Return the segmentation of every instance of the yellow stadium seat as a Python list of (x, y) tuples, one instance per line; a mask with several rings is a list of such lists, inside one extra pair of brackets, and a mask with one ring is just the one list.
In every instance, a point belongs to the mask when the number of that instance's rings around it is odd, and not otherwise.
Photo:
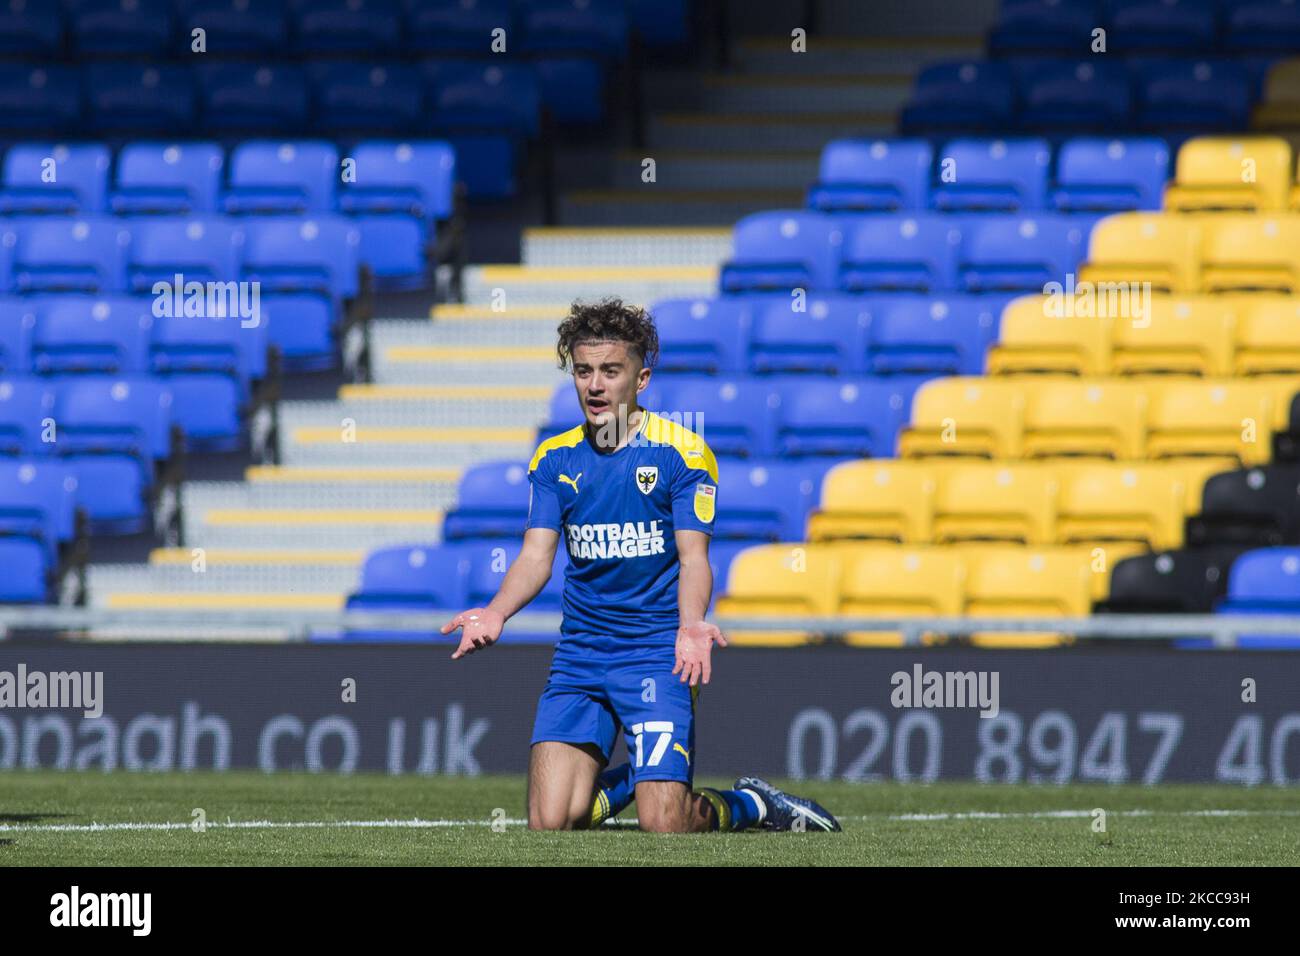
[(1300, 390), (1300, 376), (1288, 375), (1255, 380), (1268, 387), (1273, 404), (1273, 412), (1272, 429), (1277, 430), (1285, 430), (1289, 427), (1291, 403)]
[[(1086, 548), (1036, 548), (990, 547), (960, 549), (966, 563), (966, 614), (979, 617), (1085, 616), (1091, 612), (1093, 585), (1092, 560)], [(1057, 632), (978, 632), (970, 637), (973, 644), (990, 647), (1047, 647), (1066, 643), (1069, 639)]]
[(1271, 432), (1276, 424), (1273, 389), (1259, 380), (1155, 381), (1149, 385), (1152, 395), (1148, 416), (1147, 457), (1154, 459), (1201, 457), (1228, 457), (1248, 466), (1267, 462), (1271, 455)]
[(1300, 128), (1300, 58), (1293, 58), (1272, 64), (1266, 79), (1262, 100), (1255, 108), (1252, 119), (1252, 127), (1257, 130), (1292, 130)]
[(931, 514), (937, 469), (928, 463), (879, 459), (848, 462), (833, 467), (823, 479), (820, 506), (808, 519), (808, 537), (811, 542), (873, 539), (913, 543), (929, 541), (931, 536)]
[(1108, 216), (1093, 227), (1087, 260), (1079, 271), (1079, 280), (1109, 287), (1113, 283), (1141, 284), (1148, 281), (1154, 291), (1178, 293), (1194, 292), (1198, 289), (1201, 234), (1200, 218), (1155, 212), (1133, 212)]
[(1209, 377), (1231, 376), (1235, 331), (1235, 316), (1230, 304), (1209, 297), (1173, 298), (1160, 296), (1151, 298), (1149, 314), (1139, 319), (1116, 320), (1113, 325), (1112, 352), (1112, 368), (1115, 375), (1170, 374), (1189, 374)]
[(1028, 544), (1050, 544), (1054, 539), (1054, 516), (1057, 487), (1054, 473), (1049, 466), (1037, 463), (963, 463), (950, 465), (939, 478), (934, 498), (933, 537), (936, 543), (967, 541), (1007, 541)]
[(1028, 384), (1022, 444), (1025, 459), (1076, 457), (1120, 459), (1139, 459), (1145, 456), (1145, 427), (1148, 398), (1146, 388), (1138, 383), (1109, 379), (1036, 379)]
[(1201, 286), (1205, 292), (1261, 291), (1293, 294), (1300, 291), (1300, 215), (1284, 214), (1269, 215), (1226, 214), (1218, 216), (1201, 217), (1205, 237), (1201, 267)]
[[(958, 616), (962, 614), (965, 570), (961, 557), (951, 548), (863, 545), (843, 552), (845, 569), (838, 613), (848, 616), (899, 617), (912, 616)], [(847, 643), (859, 646), (898, 646), (903, 642), (900, 632), (852, 632), (845, 637)]]
[(1059, 488), (1056, 518), (1056, 541), (1063, 545), (1093, 545), (1108, 542), (1134, 542), (1156, 550), (1177, 548), (1183, 544), (1187, 497), (1183, 473), (1178, 467), (1161, 464), (1129, 462), (1078, 464), (1058, 471)]
[(1286, 297), (1254, 296), (1253, 300), (1240, 309), (1237, 320), (1234, 362), (1234, 374), (1246, 376), (1281, 374), (1288, 375), (1300, 375), (1300, 303)]
[(1008, 375), (1024, 373), (1061, 373), (1085, 376), (1108, 374), (1110, 366), (1110, 316), (1096, 317), (1068, 307), (1073, 304), (1070, 300), (1034, 295), (1015, 299), (1004, 308), (999, 331), (999, 341), (988, 353), (986, 368), (989, 375)]
[(1263, 136), (1229, 137), (1198, 137), (1187, 141), (1178, 151), (1174, 181), (1166, 186), (1163, 205), (1166, 210), (1180, 212), (1224, 211), (1277, 212), (1287, 209), (1291, 185), (1292, 155), (1291, 147), (1283, 138)]
[(920, 387), (913, 400), (911, 423), (899, 433), (899, 453), (901, 458), (948, 456), (995, 458), (1015, 458), (1019, 456), (1019, 441), (1025, 387), (1015, 380), (978, 377), (951, 377), (931, 380)]
[[(839, 581), (842, 575), (839, 551), (833, 546), (794, 542), (759, 545), (742, 551), (733, 560), (728, 571), (726, 591), (716, 599), (715, 611), (718, 616), (750, 617), (821, 616), (834, 613), (838, 600)], [(798, 631), (758, 632), (731, 631), (721, 624), (729, 639), (739, 644), (789, 646), (807, 642), (813, 634)]]

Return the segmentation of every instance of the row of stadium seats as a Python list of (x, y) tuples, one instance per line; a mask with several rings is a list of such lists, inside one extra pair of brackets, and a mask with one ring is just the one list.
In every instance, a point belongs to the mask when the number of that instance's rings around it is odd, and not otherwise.
[(0, 368), (9, 391), (0, 406), (0, 428), (27, 437), (17, 446), (26, 451), (37, 451), (33, 436), (39, 433), (39, 420), (23, 420), (19, 410), (35, 409), (46, 380), (86, 374), (149, 376), (165, 380), (173, 395), (173, 416), (184, 431), (187, 449), (221, 451), (242, 447), (244, 424), (257, 386), (268, 378), (268, 324), (244, 327), (234, 310), (224, 316), (169, 314), (155, 317), (151, 298), (120, 296), (49, 295), (22, 299), (0, 298)]
[(1258, 214), (1245, 213), (1187, 214), (1132, 212), (1106, 217), (1093, 230), (1087, 260), (1079, 270), (1079, 282), (1149, 284), (1156, 291), (1183, 293), (1207, 293), (1271, 291), (1291, 294), (1300, 290), (1300, 214)]
[(1108, 50), (1120, 53), (1164, 51), (1206, 52), (1218, 49), (1239, 52), (1274, 52), (1300, 49), (1300, 12), (1290, 0), (1002, 0), (998, 20), (988, 39), (994, 54), (1034, 53), (1070, 55), (1087, 48), (1098, 27), (1107, 31)]
[(743, 218), (735, 227), (733, 257), (722, 266), (719, 283), (724, 295), (782, 291), (788, 296), (792, 289), (854, 292), (894, 291), (991, 293), (1041, 290), (1046, 283), (1073, 271), (1083, 254), (1094, 219), (1088, 216), (992, 214), (973, 215), (925, 214), (836, 215), (798, 210), (759, 212)]
[[(726, 594), (717, 600), (716, 613), (740, 617), (831, 615), (893, 617), (970, 615), (975, 617), (1082, 616), (1090, 614), (1098, 588), (1105, 588), (1107, 565), (1094, 550), (1080, 547), (1021, 547), (969, 544), (941, 547), (890, 545), (780, 543), (747, 549), (732, 561)], [(1300, 548), (1278, 548), (1246, 553), (1231, 564), (1226, 599), (1216, 606), (1223, 613), (1300, 613)], [(987, 646), (1045, 646), (1060, 643), (1060, 635), (1049, 633), (991, 634), (974, 634), (971, 642)], [(806, 632), (732, 632), (732, 639), (742, 643), (800, 643), (812, 636)], [(901, 636), (888, 632), (860, 632), (847, 635), (848, 643), (869, 646), (896, 645)], [(1300, 638), (1242, 635), (1241, 644), (1248, 647), (1296, 647)], [(1200, 647), (1204, 641), (1182, 641)]]
[(825, 212), (909, 211), (931, 208), (949, 212), (1056, 210), (1062, 212), (1132, 211), (1164, 208), (1179, 212), (1300, 210), (1300, 169), (1295, 168), (1290, 144), (1277, 137), (1199, 137), (1186, 141), (1178, 151), (1175, 180), (1167, 185), (1169, 146), (1161, 139), (1072, 139), (1061, 144), (1053, 169), (1051, 147), (1044, 139), (989, 140), (968, 138), (951, 141), (936, 152), (926, 140), (833, 141), (822, 151), (819, 180), (808, 192), (808, 207)]
[(808, 208), (826, 212), (920, 211), (931, 208), (943, 211), (1011, 211), (1048, 209), (1063, 212), (1101, 212), (1159, 208), (1169, 169), (1169, 144), (1159, 138), (1073, 138), (1062, 143), (1053, 158), (1051, 145), (1044, 139), (1009, 140), (965, 138), (946, 143), (937, 150), (927, 139), (833, 140), (821, 152), (818, 182), (808, 189)]
[(1092, 299), (1027, 296), (1012, 301), (1004, 308), (996, 344), (988, 354), (987, 370), (990, 375), (1056, 372), (1084, 376), (1140, 375), (1161, 373), (1221, 377), (1300, 373), (1300, 306), (1290, 296), (1270, 295), (1176, 296), (1154, 295), (1145, 303), (1136, 297), (1116, 296), (1113, 302), (1103, 292)]
[(0, 459), (0, 567), (5, 571), (0, 577), (0, 603), (23, 602), (43, 603), (57, 595), (64, 575), (76, 564), (84, 565), (86, 528), (83, 511), (79, 511), (76, 467), (62, 461), (47, 458), (40, 460)]
[[(250, 141), (231, 149), (228, 180), (224, 152), (217, 143), (131, 143), (120, 149), (110, 178), (111, 154), (103, 144), (24, 143), (9, 148), (0, 167), (0, 214), (11, 216), (71, 215), (96, 216), (108, 211), (121, 216), (184, 215), (301, 215), (337, 212), (350, 218), (358, 231), (360, 260), (370, 266), (381, 286), (403, 287), (425, 283), (429, 256), (437, 257), (438, 227), (455, 216), (456, 160), (451, 145), (436, 140), (405, 143), (368, 141), (356, 144), (344, 161), (333, 144), (321, 141), (276, 142)], [(149, 226), (132, 224), (132, 230), (147, 230)], [(455, 239), (455, 223), (445, 239)]]
[[(171, 387), (155, 377), (83, 375), (51, 380), (0, 379), (0, 445), (6, 454), (37, 463), (63, 461), (76, 475), (75, 502), (89, 515), (91, 534), (134, 534), (150, 528), (156, 497), (170, 489), (174, 498), (180, 477), (175, 468), (182, 453), (181, 434), (174, 417), (174, 396)], [(162, 517), (155, 513), (153, 525), (158, 531)], [(179, 510), (178, 502), (171, 500), (168, 507)]]
[(1300, 391), (1300, 376), (1250, 379), (1190, 379), (1158, 377), (1078, 379), (952, 377), (929, 381), (916, 392), (909, 424), (899, 436), (900, 457), (971, 456), (1006, 461), (1026, 459), (1092, 456), (1120, 460), (1150, 460), (1205, 456), (1234, 459), (1244, 464), (1266, 463), (1272, 456), (1271, 432), (1290, 430), (1295, 395)]
[(354, 223), (342, 217), (325, 215), (315, 218), (261, 217), (242, 220), (223, 217), (134, 219), (96, 217), (80, 219), (58, 217), (14, 219), (0, 223), (0, 292), (24, 295), (71, 292), (102, 296), (116, 293), (153, 294), (153, 311), (219, 316), (234, 314), (250, 324), (265, 324), (271, 343), (279, 348), (289, 369), (332, 367), (336, 361), (334, 332), (364, 289), (358, 258), (360, 235)]
[[(900, 114), (899, 129), (905, 135), (935, 136), (961, 132), (1005, 136), (1014, 131), (1053, 133), (1142, 131), (1168, 137), (1185, 132), (1235, 131), (1246, 128), (1268, 64), (1227, 59), (1123, 58), (1121, 54), (1110, 54), (1069, 62), (1039, 58), (1016, 62), (992, 60), (951, 61), (927, 67), (918, 75), (911, 98)], [(1086, 53), (1086, 40), (1074, 53)]]
[(681, 0), (411, 0), (259, 0), (254, 4), (241, 0), (64, 0), (45, 4), (15, 4), (0, 21), (0, 54), (37, 57), (130, 55), (159, 57), (190, 53), (193, 30), (204, 30), (209, 49), (218, 53), (248, 52), (305, 55), (420, 53), (438, 51), (488, 53), (495, 29), (507, 31), (513, 42), (517, 30), (520, 48), (531, 52), (586, 52), (616, 58), (626, 55), (630, 32), (635, 31), (648, 43), (675, 44), (687, 39), (689, 4)]

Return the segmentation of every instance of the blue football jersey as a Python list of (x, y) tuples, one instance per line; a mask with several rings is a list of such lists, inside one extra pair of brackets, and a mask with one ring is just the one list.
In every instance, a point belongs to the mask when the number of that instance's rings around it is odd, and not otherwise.
[(624, 447), (609, 453), (598, 453), (587, 440), (581, 425), (541, 443), (529, 464), (530, 502), (527, 528), (551, 528), (559, 533), (571, 559), (565, 573), (562, 633), (637, 636), (660, 635), (679, 626), (677, 594), (679, 563), (674, 531), (693, 530), (711, 534), (717, 505), (717, 467), (715, 457), (699, 435), (666, 418), (644, 411), (635, 434)]

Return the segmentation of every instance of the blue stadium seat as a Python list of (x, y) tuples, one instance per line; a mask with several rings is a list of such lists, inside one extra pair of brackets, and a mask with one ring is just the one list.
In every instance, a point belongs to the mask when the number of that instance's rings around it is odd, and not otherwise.
[(1160, 208), (1165, 183), (1169, 175), (1169, 147), (1163, 140), (1151, 138), (1118, 140), (1092, 139), (1074, 139), (1063, 144), (1058, 154), (1056, 180), (1052, 193), (1052, 205), (1060, 212), (1111, 212), (1137, 210), (1154, 210)]
[(51, 217), (25, 220), (18, 229), (12, 267), (14, 288), (21, 293), (52, 292), (83, 292), (101, 294), (124, 290), (123, 264), (130, 239), (129, 230), (120, 222), (110, 218), (63, 219)]
[(264, 376), (267, 327), (261, 323), (254, 327), (244, 327), (238, 317), (174, 316), (156, 318), (150, 350), (150, 370), (170, 387), (173, 394), (173, 416), (183, 429), (187, 450), (230, 451), (242, 445), (241, 409), (250, 396), (252, 379)]
[(423, 116), (423, 92), (421, 80), (415, 67), (400, 63), (348, 62), (314, 64), (310, 70), (315, 91), (315, 127), (335, 135), (364, 131), (380, 133), (418, 128)]
[[(1228, 595), (1215, 608), (1219, 614), (1300, 615), (1300, 547), (1275, 547), (1246, 552), (1234, 561), (1229, 572)], [(1300, 634), (1291, 635), (1241, 634), (1238, 638), (1240, 646), (1260, 649), (1300, 647)]]
[(1075, 271), (1086, 247), (1088, 228), (1068, 217), (1048, 216), (1033, 217), (991, 216), (969, 220), (963, 231), (958, 264), (961, 286), (964, 291), (978, 293), (988, 292), (1041, 291), (1047, 281), (1063, 281), (1066, 273)]
[[(347, 598), (346, 607), (349, 611), (368, 612), (457, 612), (464, 609), (465, 584), (468, 568), (468, 559), (462, 547), (430, 544), (381, 548), (370, 553), (363, 564), (359, 589)], [(345, 640), (357, 642), (421, 642), (442, 638), (437, 632), (391, 631), (350, 628), (342, 635)]]
[(260, 283), (261, 318), (267, 324), (270, 341), (280, 349), (289, 370), (333, 367), (334, 351), (331, 331), (342, 303), (358, 294), (359, 234), (353, 225), (337, 215), (309, 219), (271, 217), (250, 219), (247, 224), (241, 278)]
[(309, 88), (303, 68), (292, 64), (270, 65), (231, 62), (197, 65), (202, 107), (202, 128), (207, 135), (249, 132), (269, 133), (301, 129), (306, 125), (309, 113)]
[(836, 283), (836, 275), (845, 225), (842, 219), (822, 214), (797, 210), (754, 213), (743, 218), (734, 226), (734, 256), (722, 266), (719, 283), (722, 293), (735, 294), (752, 292), (785, 291), (800, 288), (807, 290), (834, 290)]
[(812, 295), (807, 297), (802, 311), (795, 311), (793, 300), (777, 300), (755, 310), (749, 348), (748, 369), (754, 373), (806, 373), (843, 375), (862, 372), (871, 322), (866, 303), (859, 298), (837, 295)]
[(278, 53), (288, 45), (288, 23), (285, 4), (280, 0), (257, 0), (256, 4), (248, 0), (184, 0), (180, 17), (181, 34), (188, 40), (199, 27), (206, 32), (206, 43), (208, 51), (215, 55), (258, 53)]
[(542, 112), (542, 96), (537, 74), (532, 64), (436, 60), (428, 60), (420, 66), (427, 87), (430, 106), (429, 130), (451, 141), (457, 157), (459, 174), (471, 199), (498, 199), (513, 196), (516, 190), (516, 166), (523, 142), (539, 135)]
[(997, 336), (998, 314), (981, 296), (948, 295), (941, 297), (915, 296), (883, 296), (867, 303), (871, 318), (866, 370), (874, 375), (979, 375), (983, 373), (985, 352)]
[(154, 379), (140, 377), (82, 376), (63, 380), (58, 387), (54, 417), (59, 427), (53, 452), (75, 469), (81, 494), (80, 499), (89, 516), (91, 534), (134, 534), (149, 528), (151, 521), (146, 499), (154, 483), (155, 465), (170, 455), (171, 391)]
[(73, 471), (65, 464), (48, 459), (0, 460), (0, 541), (13, 537), (21, 537), (39, 543), (44, 553), (44, 570), (52, 569), (58, 563), (60, 546), (72, 539), (75, 533), (78, 485)]
[(1300, 50), (1300, 9), (1293, 0), (1238, 0), (1225, 6), (1224, 45), (1227, 50), (1235, 52), (1266, 53), (1278, 52), (1283, 53)]
[(652, 48), (680, 48), (689, 43), (692, 35), (692, 8), (694, 4), (689, 0), (627, 0), (627, 9), (631, 27), (643, 44)]
[(49, 382), (37, 378), (6, 377), (0, 380), (0, 455), (12, 456), (25, 455), (42, 455), (50, 453), (51, 445), (41, 439), (52, 434), (48, 426), (53, 425), (55, 394)]
[(606, 111), (605, 91), (609, 64), (626, 59), (629, 37), (629, 25), (623, 0), (530, 0), (520, 8), (520, 23), (523, 34), (521, 49), (534, 60), (544, 103), (559, 124), (593, 124), (603, 121)]
[(498, 461), (479, 464), (466, 469), (458, 485), (457, 506), (445, 515), (442, 530), (444, 540), (453, 541), (471, 538), (517, 538), (522, 534), (529, 506), (530, 485), (526, 462)]
[(88, 118), (90, 129), (96, 132), (149, 132), (162, 129), (172, 134), (182, 134), (193, 126), (196, 113), (196, 101), (192, 73), (188, 67), (167, 65), (102, 63), (90, 65), (87, 72)]
[(300, 52), (329, 54), (346, 53), (377, 55), (396, 51), (400, 47), (402, 31), (401, 10), (396, 0), (295, 0), (292, 5), (295, 20), (293, 34), (295, 49)]
[[(744, 461), (724, 459), (719, 462), (719, 487), (725, 499), (715, 521), (711, 551), (721, 542), (739, 540), (753, 543), (802, 540), (807, 515), (816, 502), (819, 484), (814, 472), (801, 462), (780, 460)], [(716, 579), (715, 590), (721, 590), (722, 579)]]
[(1029, 71), (1021, 86), (1024, 103), (1018, 114), (1020, 128), (1037, 132), (1078, 131), (1110, 131), (1131, 126), (1133, 101), (1131, 79), (1123, 62), (1110, 62), (1094, 57), (1093, 61), (1069, 61), (1045, 64)]
[(4, 158), (0, 199), (0, 215), (94, 215), (104, 211), (110, 160), (109, 150), (103, 144), (78, 144), (20, 143), (10, 148)]
[(166, 0), (75, 0), (69, 7), (68, 29), (72, 47), (75, 54), (104, 55), (164, 56), (190, 50), (188, 41), (182, 48), (174, 45), (172, 4)]
[(16, 4), (10, 3), (0, 9), (0, 55), (7, 57), (38, 57), (43, 59), (54, 58), (61, 54), (64, 34), (63, 12), (58, 4), (43, 5), (24, 3)]
[(1108, 49), (1120, 54), (1164, 52), (1200, 52), (1212, 49), (1216, 42), (1216, 0), (1104, 0), (1107, 13)]
[(1002, 0), (997, 23), (989, 35), (990, 51), (999, 56), (1027, 53), (1042, 53), (1077, 54), (1086, 49), (1093, 31), (1100, 23), (1096, 0)]
[(351, 154), (356, 164), (355, 182), (344, 182), (338, 197), (338, 209), (352, 218), (360, 232), (361, 260), (371, 267), (377, 279), (398, 287), (421, 284), (426, 266), (425, 250), (436, 234), (436, 223), (453, 215), (456, 177), (456, 157), (449, 143), (438, 141), (420, 141), (409, 143), (373, 141), (358, 144)]
[(10, 376), (27, 374), (30, 370), (31, 354), (31, 342), (36, 320), (35, 300), (25, 298), (2, 297), (0, 301), (0, 374)]
[(914, 91), (900, 118), (900, 130), (906, 135), (958, 132), (977, 134), (996, 132), (1014, 127), (1015, 88), (1012, 72), (1006, 64), (993, 61), (959, 61), (938, 64), (926, 68), (919, 74)]
[(337, 150), (332, 143), (321, 141), (299, 141), (291, 142), (252, 141), (239, 144), (231, 153), (229, 186), (223, 199), (224, 211), (234, 214), (300, 214), (333, 211), (335, 186), (341, 169)]
[(939, 151), (940, 179), (933, 187), (931, 201), (936, 209), (947, 212), (978, 212), (982, 211), (1013, 212), (1037, 210), (1043, 208), (1051, 154), (1049, 143), (1038, 139), (1010, 140), (964, 140), (951, 141)]
[(956, 256), (962, 234), (955, 218), (935, 215), (901, 216), (863, 217), (845, 225), (846, 230), (839, 279), (840, 289), (852, 292), (927, 292), (951, 290), (956, 287)]
[(162, 282), (174, 288), (176, 275), (181, 275), (184, 282), (232, 281), (238, 278), (240, 257), (244, 236), (240, 224), (223, 217), (211, 216), (198, 218), (164, 217), (137, 220), (132, 223), (133, 239), (127, 258), (127, 278), (129, 289), (139, 294), (152, 293), (156, 283)]
[(0, 576), (0, 603), (11, 604), (45, 603), (48, 598), (47, 565), (41, 542), (23, 537), (0, 537), (0, 567), (5, 568), (5, 574)]
[(744, 301), (721, 298), (707, 299), (662, 299), (650, 308), (660, 338), (660, 353), (656, 373), (686, 373), (725, 374), (741, 372), (744, 367), (744, 351), (750, 323), (749, 305)]
[(148, 369), (149, 345), (153, 327), (152, 300), (145, 297), (64, 295), (43, 297), (37, 301), (38, 317), (32, 345), (32, 369), (40, 375), (56, 375), (90, 373), (125, 375), (145, 373)]
[(81, 105), (80, 73), (71, 66), (0, 64), (0, 130), (16, 137), (72, 133), (80, 133)]
[(505, 30), (507, 38), (512, 34), (514, 24), (510, 0), (410, 0), (405, 34), (406, 45), (409, 50), (422, 53), (454, 53), (486, 55), (491, 52), (492, 32), (497, 29)]
[[(467, 542), (462, 547), (468, 559), (465, 607), (486, 606), (495, 595), (508, 568), (518, 555), (520, 548), (516, 542), (491, 539)], [(569, 559), (565, 543), (561, 540), (556, 549), (551, 576), (541, 592), (523, 610), (530, 613), (560, 613), (562, 609), (563, 586)], [(526, 630), (513, 620), (508, 622), (501, 636), (501, 643), (552, 643), (558, 638), (558, 630)]]
[(826, 212), (884, 212), (926, 209), (933, 149), (925, 140), (881, 140), (870, 142), (862, 140), (837, 140), (828, 144), (821, 153), (818, 182), (809, 189), (808, 204), (810, 209)]
[(775, 409), (779, 399), (770, 382), (739, 376), (720, 376), (713, 378), (694, 376), (664, 376), (659, 379), (663, 410), (687, 427), (700, 434), (717, 457), (765, 458), (775, 455), (773, 431)]
[(170, 144), (138, 142), (125, 145), (117, 156), (116, 187), (110, 197), (110, 208), (118, 215), (142, 214), (187, 215), (216, 213), (225, 158), (216, 143), (182, 143)]
[(896, 451), (896, 437), (899, 429), (908, 418), (912, 394), (921, 380), (900, 377), (895, 379), (824, 379), (784, 383), (776, 419), (776, 454), (784, 459), (824, 456), (847, 457), (892, 457)]
[(1188, 60), (1169, 60), (1146, 63), (1138, 71), (1138, 124), (1142, 129), (1161, 134), (1171, 130), (1210, 131), (1231, 131), (1245, 128), (1248, 121), (1253, 92), (1253, 81), (1247, 69), (1237, 63)]

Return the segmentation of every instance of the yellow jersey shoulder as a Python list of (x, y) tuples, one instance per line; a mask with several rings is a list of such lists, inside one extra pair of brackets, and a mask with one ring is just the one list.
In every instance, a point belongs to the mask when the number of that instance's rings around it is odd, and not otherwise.
[(644, 432), (645, 439), (658, 444), (671, 446), (679, 453), (688, 468), (704, 470), (716, 484), (718, 477), (717, 463), (714, 455), (705, 442), (698, 434), (677, 422), (646, 410), (647, 420)]
[(549, 452), (562, 448), (574, 447), (584, 440), (584, 430), (582, 425), (577, 425), (571, 429), (543, 441), (537, 448), (532, 458), (528, 469), (530, 473), (538, 467), (542, 460)]

